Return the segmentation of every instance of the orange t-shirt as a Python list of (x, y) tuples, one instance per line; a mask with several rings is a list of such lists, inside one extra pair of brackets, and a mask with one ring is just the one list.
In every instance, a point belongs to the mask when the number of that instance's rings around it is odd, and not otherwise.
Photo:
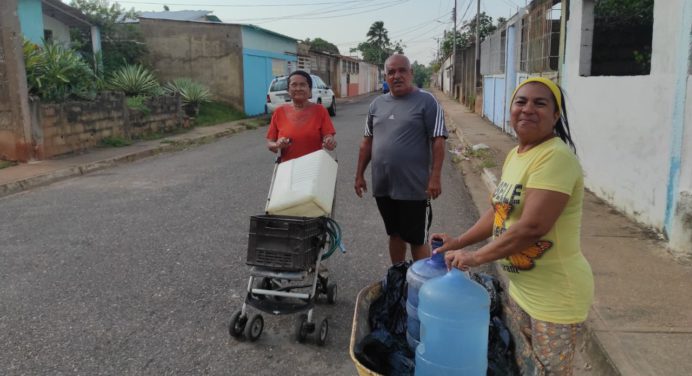
[(279, 107), (273, 114), (266, 138), (270, 140), (276, 140), (281, 137), (288, 137), (292, 143), (281, 151), (281, 161), (284, 162), (291, 159), (297, 158), (318, 150), (322, 148), (323, 137), (335, 134), (335, 129), (327, 111), (322, 105), (314, 104), (309, 105), (297, 112), (291, 104), (287, 104)]

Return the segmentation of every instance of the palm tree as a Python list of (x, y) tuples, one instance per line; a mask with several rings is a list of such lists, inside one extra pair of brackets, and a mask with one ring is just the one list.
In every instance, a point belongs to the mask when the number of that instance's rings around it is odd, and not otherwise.
[(386, 51), (390, 44), (390, 41), (388, 35), (388, 31), (385, 29), (383, 21), (375, 21), (371, 26), (369, 30), (366, 35), (368, 39), (367, 38), (367, 42), (376, 50), (378, 55), (377, 60), (378, 65), (383, 65), (386, 58), (387, 53)]
[(377, 47), (381, 49), (384, 49), (389, 46), (390, 42), (388, 35), (388, 31), (384, 27), (383, 21), (375, 21), (371, 26), (366, 36), (368, 37), (368, 42)]

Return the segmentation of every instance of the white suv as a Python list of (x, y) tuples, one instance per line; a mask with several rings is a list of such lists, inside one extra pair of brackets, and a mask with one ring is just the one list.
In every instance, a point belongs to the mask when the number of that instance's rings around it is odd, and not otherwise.
[[(331, 117), (336, 115), (336, 106), (334, 93), (329, 86), (324, 83), (320, 77), (311, 74), (312, 82), (312, 94), (309, 100), (314, 103), (323, 105), (328, 111)], [(291, 101), (288, 92), (287, 82), (288, 76), (275, 77), (270, 84), (267, 95), (266, 108), (268, 113), (273, 113), (278, 107)]]

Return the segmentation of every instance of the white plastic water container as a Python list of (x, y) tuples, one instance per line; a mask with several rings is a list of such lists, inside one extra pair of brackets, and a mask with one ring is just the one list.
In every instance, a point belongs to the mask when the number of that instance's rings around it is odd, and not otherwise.
[(327, 216), (331, 214), (334, 196), (337, 172), (337, 164), (331, 156), (325, 150), (319, 150), (298, 158), (283, 162), (278, 165), (266, 212), (272, 215), (279, 215), (309, 217)]

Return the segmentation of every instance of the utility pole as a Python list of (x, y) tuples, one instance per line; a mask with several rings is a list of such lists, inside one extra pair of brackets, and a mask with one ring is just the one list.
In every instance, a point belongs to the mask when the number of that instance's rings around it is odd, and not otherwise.
[(452, 83), (451, 84), (452, 95), (456, 100), (456, 90), (455, 86), (456, 82), (456, 76), (457, 58), (456, 49), (457, 19), (457, 1), (455, 0), (452, 14), (454, 23), (453, 34), (453, 41), (452, 62), (453, 62), (451, 78)]
[(476, 94), (476, 89), (478, 80), (478, 76), (480, 71), (480, 0), (477, 0), (477, 12), (476, 19), (475, 52), (475, 56), (474, 79), (474, 97)]

